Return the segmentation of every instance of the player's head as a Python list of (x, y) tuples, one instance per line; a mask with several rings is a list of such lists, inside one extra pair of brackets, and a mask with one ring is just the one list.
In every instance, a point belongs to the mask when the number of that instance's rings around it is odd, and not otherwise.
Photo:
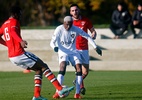
[(138, 10), (141, 11), (142, 11), (142, 3), (138, 3)]
[(73, 21), (72, 17), (71, 16), (68, 16), (64, 17), (64, 24), (63, 24), (65, 29), (68, 30), (72, 27)]
[(15, 18), (19, 20), (22, 14), (22, 11), (20, 7), (16, 6), (12, 6), (10, 9), (10, 16)]
[(118, 11), (122, 11), (127, 9), (127, 6), (125, 2), (119, 2), (117, 6)]
[(73, 18), (78, 19), (80, 14), (80, 9), (78, 5), (76, 4), (72, 4), (70, 7), (70, 14)]

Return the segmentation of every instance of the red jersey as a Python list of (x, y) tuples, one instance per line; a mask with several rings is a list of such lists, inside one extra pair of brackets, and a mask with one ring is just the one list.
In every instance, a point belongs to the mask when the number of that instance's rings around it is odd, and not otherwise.
[(5, 38), (6, 45), (8, 48), (8, 55), (9, 57), (13, 57), (18, 56), (24, 53), (25, 52), (23, 48), (22, 48), (20, 43), (22, 40), (20, 32), (20, 24), (18, 20), (13, 18), (10, 18), (6, 21), (5, 22), (2, 26), (0, 30), (0, 35), (4, 34), (2, 35), (4, 35), (4, 40)]
[[(73, 22), (73, 26), (74, 25), (80, 28), (86, 32), (87, 33), (88, 28), (90, 30), (93, 26), (91, 22), (88, 18), (84, 17), (82, 17), (82, 18), (78, 20), (74, 20)], [(76, 40), (76, 48), (79, 50), (88, 50), (88, 40), (80, 36), (78, 36)]]

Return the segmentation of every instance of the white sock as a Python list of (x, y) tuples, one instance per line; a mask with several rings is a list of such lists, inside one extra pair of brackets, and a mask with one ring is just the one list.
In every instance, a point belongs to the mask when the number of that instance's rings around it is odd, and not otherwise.
[(76, 76), (76, 94), (80, 94), (80, 85), (81, 85), (83, 78), (82, 80), (82, 76)]
[(58, 74), (57, 79), (62, 86), (64, 80), (64, 76), (62, 74)]

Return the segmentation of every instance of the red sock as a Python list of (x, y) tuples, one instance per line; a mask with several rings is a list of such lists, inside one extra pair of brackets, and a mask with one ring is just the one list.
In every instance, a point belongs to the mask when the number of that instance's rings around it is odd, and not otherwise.
[(58, 81), (55, 76), (51, 71), (50, 69), (46, 69), (43, 73), (45, 77), (49, 80), (50, 80), (50, 81), (56, 89), (60, 91), (61, 89), (62, 91), (62, 87)]
[(42, 79), (41, 75), (35, 75), (34, 81), (35, 85), (34, 92), (34, 97), (39, 97), (40, 95), (41, 89)]

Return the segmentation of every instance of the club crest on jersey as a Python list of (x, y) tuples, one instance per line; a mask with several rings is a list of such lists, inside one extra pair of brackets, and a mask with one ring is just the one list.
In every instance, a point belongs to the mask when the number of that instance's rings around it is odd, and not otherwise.
[(81, 21), (81, 25), (84, 26), (85, 22), (86, 21)]
[(75, 36), (75, 34), (71, 34), (71, 37), (74, 38)]

